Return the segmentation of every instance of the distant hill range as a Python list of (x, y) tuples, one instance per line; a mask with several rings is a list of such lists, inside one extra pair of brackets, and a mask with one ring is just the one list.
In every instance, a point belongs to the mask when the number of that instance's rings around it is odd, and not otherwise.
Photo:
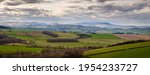
[[(148, 33), (149, 35), (150, 30), (150, 26), (137, 26), (129, 25), (131, 26), (122, 25), (118, 25), (107, 22), (84, 22), (80, 23), (68, 24), (62, 24), (56, 23), (48, 24), (44, 23), (32, 22), (3, 22), (5, 23), (0, 23), (0, 25), (3, 25), (2, 28), (15, 28), (30, 29), (43, 30), (58, 31), (68, 31), (83, 32), (88, 32), (93, 33), (97, 32), (108, 33), (125, 32), (141, 33), (146, 33), (146, 34)], [(7, 26), (9, 27), (4, 27)]]
[(0, 24), (0, 29), (10, 29), (12, 28), (5, 26), (1, 26)]

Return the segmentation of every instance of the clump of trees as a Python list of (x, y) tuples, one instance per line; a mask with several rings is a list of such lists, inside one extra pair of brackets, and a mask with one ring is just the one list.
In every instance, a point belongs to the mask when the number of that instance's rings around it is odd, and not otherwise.
[(0, 34), (0, 45), (12, 43), (24, 43), (25, 41), (20, 39), (12, 38), (14, 37), (9, 37), (5, 35)]
[(78, 39), (86, 38), (91, 37), (89, 34), (82, 34), (78, 33), (77, 35), (80, 37)]
[(136, 33), (130, 32), (115, 32), (112, 34), (134, 34)]
[(59, 38), (55, 39), (48, 39), (48, 42), (78, 42), (78, 39), (72, 38)]
[(43, 31), (42, 33), (47, 35), (50, 36), (55, 37), (59, 37), (58, 34), (52, 33), (54, 32), (47, 31)]

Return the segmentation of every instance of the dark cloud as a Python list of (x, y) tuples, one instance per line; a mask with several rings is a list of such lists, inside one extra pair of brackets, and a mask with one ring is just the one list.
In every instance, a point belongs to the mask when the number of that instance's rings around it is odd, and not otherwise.
[[(96, 0), (97, 2), (101, 2), (102, 3), (103, 2), (110, 1), (112, 0)], [(94, 0), (86, 0), (84, 1), (88, 1), (92, 2)]]
[[(123, 5), (125, 6), (120, 6), (116, 4), (117, 5), (112, 4), (102, 5), (103, 6), (97, 5), (89, 6), (88, 9), (89, 10), (101, 11), (106, 12), (113, 12), (117, 10), (117, 11), (126, 12), (131, 12), (135, 10), (140, 10), (145, 8), (146, 7), (150, 7), (150, 3), (149, 5), (150, 0), (149, 2), (145, 1), (141, 2), (136, 4), (134, 4), (131, 6)], [(105, 1), (109, 1), (107, 0), (100, 0), (101, 2)]]
[(109, 5), (103, 6), (103, 10), (106, 11), (113, 11), (117, 10), (123, 12), (129, 12), (135, 10), (140, 10), (144, 8), (145, 7), (147, 7), (145, 5), (141, 4), (140, 5), (126, 6), (119, 6)]
[(18, 2), (11, 1), (7, 2), (6, 1), (5, 5), (12, 6), (14, 6), (22, 4), (22, 2)]
[[(43, 13), (48, 11), (44, 10), (40, 10), (32, 8), (20, 8), (16, 9), (8, 8), (4, 8), (3, 12), (4, 11), (13, 12), (22, 12), (27, 13), (24, 15), (28, 16), (37, 15), (35, 16), (39, 15), (43, 14)], [(20, 15), (19, 13), (18, 15)], [(22, 16), (24, 16), (23, 14)]]
[(97, 0), (97, 2), (103, 2), (110, 1), (112, 0)]
[(27, 3), (38, 3), (43, 2), (43, 0), (21, 0)]
[(13, 0), (5, 1), (7, 0), (1, 0), (0, 2), (6, 1), (4, 4), (10, 6), (14, 6), (24, 4), (32, 3), (36, 3), (45, 2), (42, 0)]

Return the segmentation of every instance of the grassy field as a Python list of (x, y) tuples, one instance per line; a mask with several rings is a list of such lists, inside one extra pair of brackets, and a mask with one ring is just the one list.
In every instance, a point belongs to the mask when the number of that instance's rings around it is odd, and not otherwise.
[(22, 46), (2, 46), (1, 44), (0, 49), (0, 53), (9, 53), (7, 54), (12, 53), (14, 53), (18, 51), (29, 52), (35, 52), (39, 53), (42, 49), (43, 48), (33, 48)]
[(99, 34), (93, 34), (92, 33), (91, 38), (98, 39), (119, 39), (119, 37), (113, 35), (108, 33), (102, 34), (103, 33)]
[(150, 58), (150, 47), (142, 47), (142, 48), (128, 49), (124, 51), (113, 52), (109, 53), (102, 54), (90, 56), (92, 58)]
[[(96, 58), (100, 58), (100, 57), (104, 58), (113, 57), (136, 57), (139, 53), (139, 57), (146, 56), (150, 57), (150, 54), (149, 47), (150, 49), (149, 45), (150, 47), (150, 42), (141, 42), (143, 43), (128, 44), (116, 46), (104, 48), (100, 49), (92, 50), (84, 52), (84, 56), (89, 57)], [(146, 55), (142, 54), (144, 53), (148, 54)], [(142, 53), (140, 52), (143, 51)]]
[(36, 45), (42, 47), (50, 46), (53, 47), (57, 47), (61, 46), (70, 48), (77, 47), (82, 47), (95, 46), (100, 46), (104, 44), (91, 43), (87, 43), (77, 42), (57, 42), (51, 43), (44, 41), (36, 41)]

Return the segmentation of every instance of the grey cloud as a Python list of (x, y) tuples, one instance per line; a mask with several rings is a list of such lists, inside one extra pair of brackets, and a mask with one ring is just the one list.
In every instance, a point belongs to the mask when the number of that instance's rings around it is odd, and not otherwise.
[(138, 5), (130, 6), (117, 6), (111, 5), (103, 6), (104, 11), (105, 10), (112, 11), (118, 10), (119, 11), (125, 12), (129, 12), (135, 10), (140, 10), (144, 8), (146, 6), (142, 4)]
[[(45, 13), (45, 12), (49, 12), (45, 10), (40, 10), (32, 8), (20, 8), (16, 9), (8, 8), (4, 8), (3, 11), (12, 12), (22, 12), (27, 13), (22, 15), (18, 14), (20, 16), (36, 16), (34, 15), (38, 16)], [(9, 15), (9, 14), (8, 13), (8, 15)]]
[(7, 1), (5, 0), (1, 0), (1, 2), (6, 1), (4, 4), (10, 6), (14, 6), (23, 4), (32, 3), (37, 3), (44, 2), (44, 0), (11, 0)]
[(43, 0), (21, 0), (27, 3), (38, 3), (43, 2)]
[[(41, 0), (10, 0), (10, 2), (6, 1), (6, 4), (10, 6), (17, 6), (15, 7), (11, 7), (3, 8), (4, 14), (6, 11), (6, 14), (15, 15), (10, 13), (12, 12), (10, 11), (15, 12), (21, 12), (21, 14), (19, 15), (20, 14), (16, 14), (20, 16), (24, 16), (31, 17), (36, 16), (40, 18), (41, 16), (39, 15), (44, 15), (41, 17), (51, 17), (55, 16), (55, 15), (49, 15), (52, 13), (52, 14), (55, 13), (55, 9), (56, 10), (60, 11), (62, 13), (57, 12), (56, 11), (56, 17), (58, 18), (65, 17), (67, 20), (67, 18), (71, 18), (76, 19), (77, 17), (77, 20), (81, 18), (84, 19), (89, 19), (92, 17), (90, 16), (95, 16), (97, 18), (105, 18), (109, 20), (110, 19), (117, 20), (121, 22), (120, 20), (128, 19), (132, 21), (138, 21), (142, 23), (142, 22), (149, 23), (150, 12), (148, 11), (146, 11), (148, 13), (134, 13), (137, 11), (145, 11), (143, 9), (147, 7), (150, 7), (150, 0), (142, 0), (144, 1), (139, 0), (139, 3), (138, 1), (132, 4), (132, 0), (131, 1), (123, 0), (45, 0), (47, 1)], [(42, 3), (40, 4), (42, 7), (38, 8), (30, 8), (30, 5), (28, 5), (28, 7), (21, 8), (18, 6), (15, 5), (26, 4), (30, 4), (30, 3), (36, 6), (36, 3)], [(125, 1), (129, 2), (127, 1), (131, 2), (131, 6), (130, 4), (129, 6), (121, 3), (122, 2), (127, 2)], [(41, 4), (45, 4), (46, 2), (47, 6), (47, 7), (44, 8)], [(61, 16), (57, 16), (57, 13), (58, 13), (58, 15), (63, 13), (64, 14), (60, 17)], [(4, 1), (6, 0), (0, 0), (0, 2)], [(53, 5), (54, 2), (54, 6), (50, 6), (49, 5)], [(46, 12), (46, 8), (50, 8), (47, 10)], [(110, 3), (108, 2), (107, 4), (107, 1), (110, 1)], [(114, 3), (112, 2), (111, 4), (111, 1), (114, 1)], [(82, 3), (86, 3), (84, 4), (82, 6)], [(63, 7), (61, 8), (60, 6), (61, 6)], [(128, 21), (124, 21), (127, 22), (129, 22)], [(61, 4), (62, 1), (62, 5)], [(118, 5), (117, 3), (118, 1)], [(54, 8), (56, 7), (56, 9)], [(50, 12), (51, 10), (52, 12)], [(22, 13), (23, 11), (23, 15)], [(47, 3), (50, 3), (48, 4)], [(119, 4), (120, 3), (122, 4)], [(56, 6), (55, 5), (56, 3)], [(54, 12), (53, 11), (54, 9)]]
[(83, 1), (70, 1), (68, 2), (75, 3), (81, 3)]
[[(101, 2), (102, 3), (103, 2), (110, 1), (112, 0), (96, 0), (97, 2)], [(92, 2), (94, 0), (86, 0), (84, 1), (88, 1)]]
[(17, 2), (9, 1), (11, 2), (6, 2), (5, 5), (14, 6), (22, 4), (21, 2)]
[[(101, 5), (97, 5), (89, 6), (88, 9), (91, 10), (99, 11), (108, 12), (114, 12), (115, 10), (123, 12), (132, 12), (134, 10), (140, 10), (146, 7), (150, 7), (150, 3), (149, 5), (150, 0), (149, 2), (145, 1), (142, 1), (142, 2), (135, 4), (134, 4), (131, 6), (120, 6), (112, 4), (103, 5), (99, 6)], [(102, 1), (108, 1), (106, 0), (99, 0)]]
[(99, 2), (103, 2), (110, 1), (112, 0), (96, 0)]

